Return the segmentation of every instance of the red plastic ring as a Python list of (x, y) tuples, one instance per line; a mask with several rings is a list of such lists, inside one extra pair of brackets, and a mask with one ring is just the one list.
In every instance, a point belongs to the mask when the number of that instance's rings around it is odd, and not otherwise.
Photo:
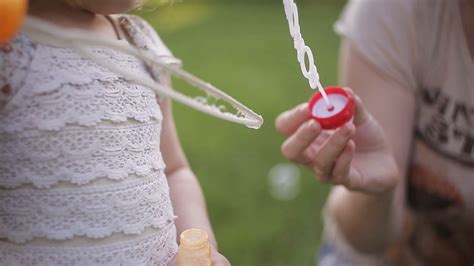
[(325, 88), (325, 91), (328, 96), (334, 94), (338, 94), (342, 95), (347, 98), (347, 102), (343, 109), (336, 113), (330, 116), (326, 117), (319, 117), (314, 114), (313, 109), (315, 105), (318, 101), (323, 100), (320, 92), (315, 93), (310, 99), (308, 107), (310, 111), (310, 117), (316, 120), (320, 124), (322, 129), (326, 130), (330, 130), (338, 128), (342, 126), (351, 120), (354, 114), (355, 110), (355, 106), (354, 102), (353, 95), (344, 88), (334, 86)]

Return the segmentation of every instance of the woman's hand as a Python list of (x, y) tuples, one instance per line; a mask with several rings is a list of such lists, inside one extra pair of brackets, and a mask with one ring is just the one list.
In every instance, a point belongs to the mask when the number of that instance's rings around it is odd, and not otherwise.
[(397, 166), (383, 131), (379, 124), (364, 108), (359, 97), (355, 95), (356, 110), (353, 124), (349, 123), (336, 130), (334, 134), (330, 135), (322, 131), (320, 125), (314, 120), (309, 118), (309, 112), (307, 104), (302, 104), (281, 114), (276, 120), (276, 129), (288, 138), (281, 147), (283, 155), (288, 159), (304, 165), (313, 171), (317, 179), (322, 182), (337, 185), (342, 185), (351, 190), (372, 193), (383, 192), (395, 188), (399, 178)]

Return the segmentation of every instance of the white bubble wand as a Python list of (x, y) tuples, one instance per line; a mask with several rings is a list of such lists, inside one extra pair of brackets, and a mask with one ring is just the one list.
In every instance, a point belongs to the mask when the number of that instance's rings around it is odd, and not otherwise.
[[(304, 40), (300, 31), (299, 19), (297, 6), (293, 0), (283, 0), (285, 12), (288, 21), (290, 33), (293, 38), (294, 42), (294, 47), (297, 51), (297, 57), (302, 72), (304, 77), (308, 79), (310, 87), (314, 89), (318, 88), (319, 92), (320, 92), (328, 110), (332, 110), (334, 107), (327, 96), (326, 92), (325, 92), (320, 80), (317, 68), (314, 62), (314, 57), (312, 52), (310, 48), (306, 45)], [(308, 65), (305, 64), (305, 57), (308, 61)]]
[[(32, 18), (28, 18), (22, 30), (32, 39), (36, 41), (58, 47), (73, 48), (103, 67), (108, 69), (120, 75), (125, 79), (152, 89), (158, 94), (172, 99), (197, 110), (221, 119), (244, 125), (250, 128), (260, 128), (263, 123), (263, 118), (246, 106), (209, 83), (196, 77), (182, 69), (168, 65), (157, 56), (150, 52), (130, 45), (123, 45), (119, 43), (85, 31), (65, 29), (39, 19)], [(112, 64), (109, 64), (94, 54), (90, 48), (104, 47), (109, 48), (137, 57), (152, 66), (158, 65), (169, 71), (172, 75), (186, 82), (195, 88), (211, 96), (228, 104), (237, 111), (232, 113), (223, 106), (215, 106), (209, 103), (201, 97), (194, 98), (179, 92), (171, 88), (157, 82), (151, 78), (134, 75), (126, 70)]]

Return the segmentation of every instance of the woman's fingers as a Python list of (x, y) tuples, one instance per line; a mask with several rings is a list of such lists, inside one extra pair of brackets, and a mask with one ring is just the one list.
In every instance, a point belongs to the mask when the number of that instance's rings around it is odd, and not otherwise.
[(366, 121), (371, 117), (369, 112), (367, 110), (363, 104), (362, 101), (359, 96), (358, 96), (349, 88), (345, 88), (345, 90), (352, 94), (354, 98), (355, 105), (354, 124), (354, 125), (358, 126), (362, 124)]
[[(354, 155), (355, 143), (350, 140), (355, 132), (355, 124), (349, 123), (339, 129), (322, 144), (317, 149), (313, 149), (309, 156), (307, 152), (308, 147), (317, 139), (321, 132), (321, 128), (318, 122), (309, 119), (310, 112), (306, 103), (304, 103), (279, 115), (275, 122), (276, 128), (279, 132), (288, 137), (281, 147), (282, 154), (288, 159), (310, 166), (319, 179), (325, 182), (338, 183), (343, 183), (345, 178), (349, 175), (351, 162)], [(370, 116), (363, 106), (359, 97), (354, 95), (356, 106), (356, 113), (354, 121), (357, 125), (365, 122)], [(352, 95), (352, 90), (348, 89)], [(331, 180), (327, 179), (331, 175)]]
[(355, 127), (352, 123), (348, 123), (337, 130), (323, 145), (317, 152), (313, 161), (312, 166), (313, 170), (318, 177), (318, 178), (323, 179), (327, 178), (331, 174), (336, 160), (341, 154), (345, 148), (351, 137), (355, 131)]
[(307, 103), (303, 103), (290, 110), (284, 112), (278, 116), (275, 122), (275, 126), (277, 130), (285, 136), (289, 136), (293, 134), (303, 123), (309, 119), (310, 114)]
[(298, 128), (295, 133), (288, 138), (281, 146), (282, 153), (287, 159), (295, 161), (304, 164), (308, 163), (308, 160), (304, 158), (304, 152), (308, 147), (316, 138), (321, 132), (321, 128), (319, 124), (315, 121), (311, 119), (307, 122)]
[(369, 120), (371, 117), (370, 113), (367, 110), (363, 104), (359, 96), (355, 95), (354, 97), (356, 108), (354, 118), (354, 123), (357, 127), (358, 126), (362, 124)]
[(351, 139), (347, 144), (340, 156), (337, 159), (334, 166), (330, 179), (331, 183), (338, 184), (344, 184), (349, 175), (351, 166), (351, 163), (354, 155), (355, 149), (355, 142)]

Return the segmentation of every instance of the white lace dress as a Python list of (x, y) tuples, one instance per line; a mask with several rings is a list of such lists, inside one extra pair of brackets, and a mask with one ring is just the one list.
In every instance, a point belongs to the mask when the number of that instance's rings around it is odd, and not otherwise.
[[(20, 35), (0, 52), (0, 166), (0, 265), (166, 265), (177, 251), (176, 232), (168, 185), (164, 172), (165, 166), (159, 149), (162, 116), (156, 94), (151, 89), (131, 83), (73, 50), (37, 43), (24, 34)], [(138, 17), (120, 16), (119, 21), (135, 45), (143, 49), (150, 49), (170, 63), (178, 63), (151, 28)], [(108, 49), (93, 49), (94, 53), (102, 59), (140, 75), (149, 75), (149, 68), (136, 58)], [(159, 80), (160, 69), (153, 69), (152, 75)]]

